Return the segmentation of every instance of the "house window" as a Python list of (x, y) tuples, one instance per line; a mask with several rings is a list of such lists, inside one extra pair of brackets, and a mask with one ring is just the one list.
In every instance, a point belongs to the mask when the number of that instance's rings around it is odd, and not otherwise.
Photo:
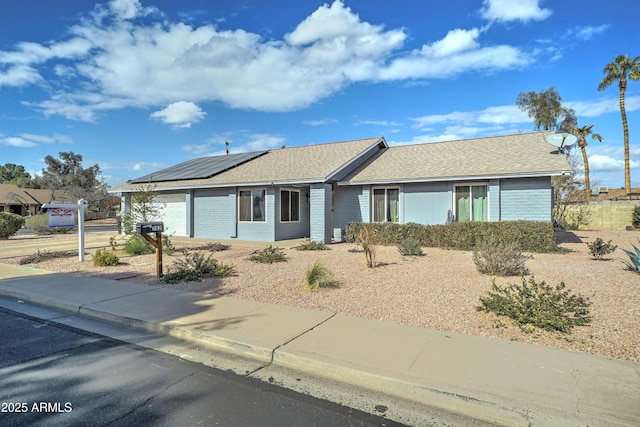
[(280, 207), (281, 205), (280, 216), (281, 222), (299, 222), (300, 202), (300, 192), (295, 190), (281, 190), (280, 195)]
[(488, 221), (488, 190), (486, 185), (466, 185), (464, 186), (456, 186), (455, 191), (455, 199), (456, 221)]
[(373, 190), (373, 222), (399, 222), (399, 188), (378, 188)]
[(244, 222), (266, 222), (265, 207), (265, 189), (260, 190), (243, 190), (239, 191), (239, 221)]

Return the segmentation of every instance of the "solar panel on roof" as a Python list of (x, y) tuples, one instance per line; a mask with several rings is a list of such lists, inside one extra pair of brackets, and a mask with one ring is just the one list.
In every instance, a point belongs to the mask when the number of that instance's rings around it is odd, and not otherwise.
[(260, 156), (268, 152), (267, 150), (254, 152), (203, 157), (190, 160), (144, 176), (131, 180), (130, 183), (146, 183), (166, 181), (197, 179), (209, 178), (220, 173)]

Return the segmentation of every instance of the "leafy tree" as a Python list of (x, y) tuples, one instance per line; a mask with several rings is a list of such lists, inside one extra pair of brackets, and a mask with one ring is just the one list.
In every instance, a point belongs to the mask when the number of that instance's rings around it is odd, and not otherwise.
[(157, 201), (158, 193), (152, 184), (140, 185), (139, 190), (131, 195), (131, 200), (128, 208), (122, 217), (122, 221), (124, 228), (125, 234), (133, 234), (136, 222), (148, 222), (156, 220), (160, 218), (164, 205)]
[(528, 116), (534, 119), (534, 128), (537, 130), (552, 130), (559, 133), (568, 132), (577, 124), (574, 110), (562, 106), (561, 102), (561, 98), (554, 86), (541, 92), (537, 92), (533, 91), (524, 93), (524, 92), (519, 93), (516, 99), (516, 103), (520, 110), (527, 112)]
[(4, 165), (0, 165), (0, 184), (13, 184), (19, 186), (19, 187), (34, 188), (35, 183), (30, 174), (26, 172), (24, 166), (11, 163), (7, 163)]
[(605, 75), (599, 84), (598, 91), (600, 92), (611, 86), (618, 81), (619, 93), (619, 103), (623, 127), (624, 145), (625, 181), (625, 192), (631, 193), (630, 174), (629, 135), (624, 98), (628, 80), (640, 81), (640, 56), (634, 58), (630, 58), (626, 55), (619, 55), (610, 63), (606, 65), (603, 71)]
[(48, 168), (42, 170), (42, 175), (39, 179), (43, 188), (51, 189), (54, 194), (58, 191), (63, 191), (67, 194), (77, 199), (81, 198), (91, 203), (104, 198), (106, 193), (106, 184), (100, 176), (101, 172), (100, 167), (96, 164), (84, 169), (82, 165), (83, 156), (72, 152), (59, 152), (59, 159), (49, 155), (44, 158)]
[(580, 147), (582, 154), (584, 166), (584, 177), (586, 196), (587, 201), (591, 200), (591, 191), (589, 173), (589, 167), (588, 160), (586, 152), (586, 148), (588, 144), (586, 138), (589, 134), (593, 139), (597, 139), (600, 143), (604, 139), (601, 135), (591, 131), (594, 125), (589, 125), (580, 127), (574, 126), (572, 130), (574, 134), (578, 137), (578, 147)]

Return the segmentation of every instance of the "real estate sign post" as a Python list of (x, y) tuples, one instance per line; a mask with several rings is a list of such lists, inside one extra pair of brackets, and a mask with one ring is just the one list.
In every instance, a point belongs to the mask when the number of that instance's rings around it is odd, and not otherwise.
[(64, 226), (74, 226), (74, 210), (78, 210), (78, 247), (79, 261), (84, 261), (84, 209), (88, 206), (83, 199), (79, 199), (77, 204), (62, 202), (64, 203), (56, 203), (60, 201), (52, 201), (52, 203), (45, 204), (41, 207), (49, 210), (49, 227)]

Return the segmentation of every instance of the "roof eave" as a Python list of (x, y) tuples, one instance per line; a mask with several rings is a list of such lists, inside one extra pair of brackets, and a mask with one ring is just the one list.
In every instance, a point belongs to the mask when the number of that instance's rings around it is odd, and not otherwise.
[(407, 183), (433, 182), (450, 181), (461, 181), (484, 180), (499, 179), (524, 178), (554, 176), (563, 175), (570, 172), (570, 170), (557, 170), (555, 171), (546, 171), (523, 173), (513, 173), (497, 174), (479, 175), (457, 176), (419, 177), (421, 178), (401, 178), (357, 181), (353, 180), (349, 181), (341, 181), (336, 184), (340, 186), (361, 185), (396, 184)]

